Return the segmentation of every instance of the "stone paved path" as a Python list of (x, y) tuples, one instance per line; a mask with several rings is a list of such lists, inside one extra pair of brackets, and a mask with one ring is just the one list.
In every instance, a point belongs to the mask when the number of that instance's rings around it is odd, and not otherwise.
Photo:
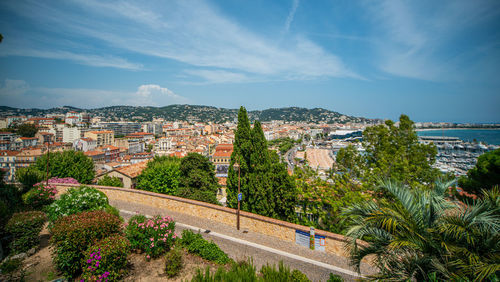
[[(202, 229), (202, 234), (205, 238), (214, 241), (225, 252), (233, 259), (237, 261), (252, 258), (255, 266), (258, 270), (267, 263), (277, 265), (281, 260), (292, 269), (297, 269), (303, 272), (313, 281), (326, 281), (331, 273), (337, 274), (341, 276), (347, 281), (354, 281), (357, 277), (350, 275), (355, 270), (350, 267), (346, 258), (323, 252), (315, 251), (299, 246), (294, 243), (282, 241), (276, 238), (242, 229), (238, 231), (235, 226), (230, 226), (220, 223), (164, 209), (114, 200), (110, 200), (110, 204), (116, 207), (121, 211), (121, 215), (127, 219), (137, 212), (147, 215), (168, 215), (181, 224), (176, 225), (176, 231), (179, 235), (183, 229), (190, 228), (188, 229), (198, 228)], [(361, 271), (364, 275), (376, 272), (371, 266), (365, 264), (361, 266)], [(266, 248), (271, 248), (278, 251), (271, 251)], [(211, 230), (207, 233), (204, 233), (205, 230)], [(339, 268), (339, 272), (334, 270)]]

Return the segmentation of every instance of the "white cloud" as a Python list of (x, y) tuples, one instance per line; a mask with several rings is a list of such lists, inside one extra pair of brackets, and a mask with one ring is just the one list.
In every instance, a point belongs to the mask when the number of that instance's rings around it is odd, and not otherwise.
[(458, 47), (451, 45), (454, 39), (466, 36), (464, 31), (472, 26), (484, 23), (500, 13), (499, 5), (493, 6), (491, 2), (485, 1), (473, 2), (469, 1), (431, 2), (432, 4), (417, 1), (386, 0), (376, 3), (370, 2), (367, 6), (367, 10), (372, 20), (373, 26), (373, 37), (378, 39), (376, 45), (379, 56), (378, 64), (380, 69), (393, 75), (425, 80), (440, 81), (454, 79), (461, 70), (460, 61), (467, 54), (475, 51), (462, 46)]
[(231, 83), (250, 82), (251, 80), (244, 74), (232, 72), (221, 70), (214, 70), (196, 69), (191, 70), (186, 70), (185, 73), (191, 75), (196, 76), (201, 78), (205, 81), (209, 81), (211, 83)]
[(23, 108), (30, 107), (47, 108), (68, 105), (85, 108), (92, 108), (116, 105), (151, 106), (162, 106), (170, 104), (189, 103), (189, 99), (179, 95), (168, 89), (154, 84), (140, 85), (135, 92), (131, 91), (118, 91), (97, 89), (32, 87), (24, 81), (6, 79), (3, 85), (0, 86), (0, 99), (4, 105)]
[[(72, 1), (73, 9), (63, 9), (64, 5), (58, 5), (51, 2), (33, 2), (28, 5), (11, 5), (13, 11), (40, 23), (42, 27), (49, 29), (53, 32), (52, 27), (56, 26), (63, 33), (68, 33), (86, 37), (104, 45), (145, 55), (175, 60), (190, 65), (185, 68), (189, 70), (194, 67), (213, 68), (230, 73), (243, 73), (247, 76), (260, 77), (264, 75), (266, 80), (287, 78), (300, 79), (307, 79), (319, 77), (358, 77), (355, 72), (346, 67), (340, 58), (306, 38), (298, 36), (289, 36), (283, 40), (276, 38), (263, 36), (247, 29), (223, 15), (204, 1), (196, 0), (187, 0), (183, 1), (150, 1), (138, 3), (130, 1), (115, 3), (103, 3), (99, 1)], [(292, 21), (298, 2), (294, 2), (288, 22)], [(220, 82), (218, 76), (214, 82)], [(312, 47), (306, 50), (304, 46)]]
[(287, 17), (285, 24), (285, 32), (288, 32), (290, 28), (290, 26), (294, 19), (295, 14), (299, 4), (299, 0), (293, 0), (291, 9)]

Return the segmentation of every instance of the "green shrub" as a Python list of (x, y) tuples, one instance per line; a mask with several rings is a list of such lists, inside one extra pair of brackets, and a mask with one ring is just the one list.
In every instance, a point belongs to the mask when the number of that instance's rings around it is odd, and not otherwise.
[(174, 233), (175, 229), (175, 223), (170, 216), (162, 217), (158, 215), (153, 217), (152, 219), (148, 219), (144, 216), (140, 215), (136, 215), (130, 219), (126, 229), (127, 237), (131, 243), (132, 248), (141, 250), (145, 252), (148, 259), (158, 257), (168, 251), (169, 251), (172, 246), (177, 235)]
[(85, 281), (104, 281), (108, 280), (115, 281), (119, 279), (125, 272), (127, 264), (127, 257), (130, 252), (130, 241), (121, 235), (116, 234), (103, 239), (92, 246), (85, 252), (86, 256), (82, 264), (83, 266), (83, 277)]
[(24, 193), (25, 192), (29, 190), (37, 183), (41, 181), (45, 178), (45, 174), (44, 173), (33, 166), (29, 166), (31, 167), (20, 168), (16, 169), (15, 177), (17, 181), (19, 181), (22, 185)]
[(191, 281), (201, 282), (226, 281), (251, 281), (274, 282), (285, 282), (292, 281), (296, 282), (301, 281), (305, 282), (310, 280), (301, 272), (297, 270), (292, 271), (280, 261), (278, 270), (276, 270), (275, 266), (263, 266), (260, 272), (260, 276), (257, 275), (256, 270), (251, 261), (246, 262), (233, 263), (230, 270), (226, 271), (223, 267), (219, 267), (217, 271), (212, 275), (208, 266), (204, 272), (198, 268), (195, 275)]
[(81, 186), (76, 188), (71, 188), (57, 200), (46, 208), (50, 222), (54, 222), (61, 217), (84, 211), (99, 210), (105, 210), (109, 205), (107, 196), (102, 192), (94, 188), (86, 186)]
[(56, 221), (51, 229), (52, 237), (51, 242), (54, 247), (54, 263), (63, 274), (68, 277), (75, 277), (81, 272), (81, 263), (84, 256), (84, 252), (92, 244), (96, 241), (107, 237), (111, 235), (121, 233), (121, 221), (117, 216), (101, 211), (88, 211), (63, 217)]
[(270, 266), (270, 265), (263, 266), (261, 270), (262, 277), (264, 281), (291, 281), (302, 282), (311, 281), (303, 273), (297, 270), (291, 271), (288, 267), (283, 264), (283, 261), (280, 261), (277, 271), (274, 265)]
[(205, 259), (215, 262), (219, 264), (227, 264), (230, 260), (226, 253), (224, 253), (214, 242), (209, 242), (202, 237), (201, 234), (196, 234), (189, 230), (183, 230), (182, 235), (181, 244), (186, 247), (189, 252), (196, 254)]
[(195, 275), (191, 281), (196, 282), (202, 282), (225, 281), (257, 281), (262, 280), (257, 276), (255, 268), (251, 262), (241, 262), (237, 263), (233, 263), (230, 270), (226, 271), (223, 267), (219, 267), (217, 271), (213, 274), (210, 273), (210, 269), (207, 265), (207, 267), (204, 274), (201, 269), (198, 268)]
[(167, 276), (172, 278), (173, 277), (177, 276), (183, 267), (182, 250), (178, 248), (173, 248), (175, 249), (172, 249), (166, 254), (165, 259), (165, 272)]
[(296, 269), (294, 269), (291, 274), (292, 281), (297, 282), (308, 282), (310, 281), (306, 275), (300, 271)]
[(43, 183), (39, 183), (30, 190), (22, 196), (24, 204), (32, 208), (37, 209), (50, 204), (55, 201), (55, 195), (57, 194), (57, 190), (55, 186), (51, 185), (47, 185)]
[(43, 227), (46, 217), (45, 213), (38, 211), (33, 211), (29, 212), (25, 212), (15, 213), (10, 219), (7, 224), (5, 228), (8, 233), (12, 234), (13, 240), (10, 245), (11, 252), (17, 253), (24, 252), (38, 245), (40, 241), (39, 240), (39, 234)]
[(122, 187), (123, 187), (123, 184), (119, 177), (110, 177), (109, 175), (105, 175), (103, 178), (99, 179), (97, 185), (105, 186)]
[(344, 281), (342, 277), (338, 275), (331, 273), (330, 272), (329, 279), (328, 278), (327, 282), (342, 282)]

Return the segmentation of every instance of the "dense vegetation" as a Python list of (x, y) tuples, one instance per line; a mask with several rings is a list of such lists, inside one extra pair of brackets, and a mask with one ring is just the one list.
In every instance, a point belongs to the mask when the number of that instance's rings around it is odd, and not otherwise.
[(488, 152), (480, 156), (477, 161), (475, 167), (468, 171), (466, 176), (462, 176), (459, 180), (459, 186), (468, 192), (476, 194), (480, 193), (481, 189), (485, 189), (489, 190), (496, 186), (500, 185), (500, 149), (496, 149), (496, 150)]
[[(219, 123), (232, 121), (236, 118), (238, 110), (234, 109), (218, 108), (209, 106), (189, 105), (171, 105), (163, 107), (139, 106), (115, 106), (85, 110), (92, 115), (108, 117), (116, 120), (124, 119), (142, 121), (150, 121), (154, 117), (159, 117), (174, 121), (198, 121)], [(294, 107), (287, 108), (275, 108), (258, 111), (252, 111), (248, 113), (251, 120), (269, 121), (276, 120), (293, 121), (317, 123), (321, 122), (330, 123), (363, 122), (369, 122), (374, 121), (369, 119), (344, 115), (337, 112), (319, 108), (310, 109)], [(0, 115), (25, 115), (40, 116), (49, 113), (65, 114), (69, 111), (81, 111), (83, 110), (68, 106), (46, 110), (40, 109), (18, 109), (2, 106), (0, 106)]]
[[(238, 125), (235, 133), (234, 150), (231, 157), (231, 161), (228, 174), (227, 191), (227, 200), (228, 206), (235, 208), (237, 205), (238, 183), (240, 180), (240, 188), (243, 198), (241, 204), (241, 209), (247, 211), (263, 215), (293, 222), (297, 219), (294, 211), (297, 199), (297, 192), (293, 180), (288, 174), (285, 164), (281, 163), (278, 155), (274, 152), (268, 150), (267, 142), (264, 136), (260, 122), (256, 121), (252, 129), (245, 108), (241, 106), (238, 116)], [(239, 165), (239, 170), (234, 166), (237, 161)]]
[(94, 165), (92, 159), (84, 155), (83, 152), (78, 152), (71, 150), (60, 152), (50, 152), (49, 155), (45, 154), (38, 158), (33, 167), (41, 172), (45, 172), (47, 167), (47, 158), (49, 158), (49, 173), (50, 177), (58, 177), (62, 178), (69, 177), (76, 179), (79, 183), (86, 184), (90, 184), (93, 180), (95, 176)]
[(182, 159), (175, 157), (155, 157), (154, 160), (148, 163), (147, 167), (138, 178), (137, 188), (154, 192), (178, 196), (191, 199), (217, 204), (216, 194), (219, 187), (215, 174), (213, 165), (208, 158), (196, 153), (191, 153)]

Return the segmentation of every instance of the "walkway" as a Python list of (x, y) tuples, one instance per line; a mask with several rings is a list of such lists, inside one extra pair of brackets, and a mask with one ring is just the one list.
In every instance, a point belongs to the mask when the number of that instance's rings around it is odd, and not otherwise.
[[(199, 230), (204, 237), (215, 242), (225, 252), (233, 259), (237, 261), (242, 260), (246, 260), (251, 257), (257, 270), (267, 263), (278, 265), (279, 261), (281, 260), (292, 269), (297, 269), (303, 272), (313, 281), (326, 281), (331, 273), (341, 275), (347, 281), (353, 281), (360, 276), (350, 267), (346, 258), (323, 252), (315, 251), (299, 246), (294, 243), (281, 241), (276, 238), (249, 231), (244, 229), (237, 231), (235, 227), (172, 211), (165, 209), (161, 209), (148, 206), (113, 200), (110, 200), (110, 204), (116, 207), (121, 211), (121, 215), (126, 218), (130, 218), (134, 214), (139, 213), (147, 215), (171, 215), (176, 222), (176, 232), (179, 234), (185, 229)], [(374, 269), (368, 265), (362, 265), (361, 270), (363, 274), (375, 273)]]

